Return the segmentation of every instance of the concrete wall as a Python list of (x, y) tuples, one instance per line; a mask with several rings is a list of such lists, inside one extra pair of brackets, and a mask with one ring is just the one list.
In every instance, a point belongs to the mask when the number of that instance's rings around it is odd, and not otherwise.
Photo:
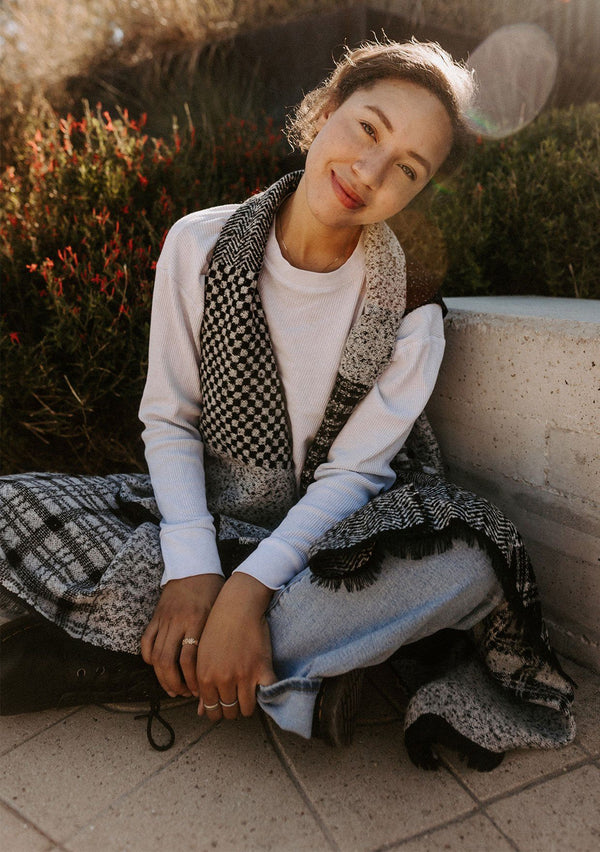
[(450, 311), (446, 321), (447, 349), (440, 376), (428, 410), (454, 481), (491, 499), (515, 521), (529, 549), (540, 587), (546, 620), (555, 646), (561, 652), (600, 672), (600, 301), (533, 297), (447, 298)]

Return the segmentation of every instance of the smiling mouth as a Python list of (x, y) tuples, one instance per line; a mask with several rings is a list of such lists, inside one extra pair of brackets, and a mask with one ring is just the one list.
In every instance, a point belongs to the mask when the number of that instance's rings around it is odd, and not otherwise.
[(357, 209), (364, 206), (364, 200), (347, 185), (341, 182), (333, 170), (331, 173), (331, 180), (334, 192), (342, 204), (348, 209)]

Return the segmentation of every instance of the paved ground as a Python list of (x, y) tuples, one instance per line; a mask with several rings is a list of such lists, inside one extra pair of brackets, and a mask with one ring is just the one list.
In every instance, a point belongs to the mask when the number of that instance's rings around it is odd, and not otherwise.
[(5, 852), (110, 852), (114, 850), (191, 852), (273, 850), (280, 852), (362, 852), (450, 850), (465, 852), (554, 852), (596, 852), (600, 847), (600, 677), (566, 662), (566, 669), (578, 680), (578, 736), (575, 744), (555, 752), (514, 752), (493, 772), (485, 775), (465, 768), (451, 753), (442, 753), (443, 767), (434, 773), (415, 769), (403, 749), (396, 690), (386, 667), (372, 670), (363, 699), (361, 722), (354, 746), (340, 751), (278, 731), (261, 715), (240, 722), (211, 725), (197, 717), (192, 703), (171, 707), (165, 714), (177, 731), (176, 745), (168, 752), (153, 751), (146, 742), (144, 724), (131, 714), (94, 706), (0, 719), (0, 848)]

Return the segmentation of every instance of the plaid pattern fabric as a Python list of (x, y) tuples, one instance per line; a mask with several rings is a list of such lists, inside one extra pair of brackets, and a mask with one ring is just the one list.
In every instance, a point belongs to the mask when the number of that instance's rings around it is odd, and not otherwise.
[[(546, 628), (542, 619), (537, 589), (530, 583), (531, 603), (527, 616), (520, 618), (517, 609), (506, 602), (481, 622), (473, 632), (480, 657), (497, 682), (522, 700), (558, 710), (565, 716), (569, 715), (574, 696), (573, 683), (563, 672), (551, 648)], [(532, 628), (535, 623), (539, 628), (535, 634)]]
[(148, 476), (126, 474), (103, 477), (50, 474), (26, 474), (0, 478), (0, 587), (33, 608), (77, 638), (118, 651), (139, 654), (139, 641), (157, 603), (163, 566), (159, 540), (158, 513)]

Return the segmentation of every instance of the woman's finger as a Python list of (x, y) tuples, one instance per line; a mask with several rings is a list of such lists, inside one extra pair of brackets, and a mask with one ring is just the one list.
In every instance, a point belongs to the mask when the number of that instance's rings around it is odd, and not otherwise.
[(141, 638), (141, 653), (145, 662), (150, 665), (152, 664), (152, 653), (155, 640), (159, 630), (159, 621), (157, 618), (153, 618), (149, 623)]
[(185, 636), (182, 641), (179, 659), (179, 664), (187, 687), (194, 697), (198, 697), (199, 692), (196, 672), (197, 650), (199, 641), (194, 635), (190, 634)]
[(203, 694), (200, 698), (198, 709), (198, 715), (206, 715), (210, 721), (219, 721), (222, 717), (222, 710), (218, 694), (209, 694), (206, 698)]
[(256, 693), (257, 685), (249, 683), (238, 684), (238, 691), (239, 709), (242, 716), (247, 717), (252, 715), (256, 706)]
[(219, 700), (223, 717), (228, 720), (234, 720), (238, 718), (240, 708), (237, 695), (230, 693), (226, 693), (222, 695)]
[(190, 697), (191, 693), (183, 677), (179, 664), (179, 658), (181, 650), (182, 630), (169, 623), (164, 630), (160, 630), (154, 643), (151, 662), (154, 667), (156, 675), (163, 689), (172, 697), (179, 695)]

